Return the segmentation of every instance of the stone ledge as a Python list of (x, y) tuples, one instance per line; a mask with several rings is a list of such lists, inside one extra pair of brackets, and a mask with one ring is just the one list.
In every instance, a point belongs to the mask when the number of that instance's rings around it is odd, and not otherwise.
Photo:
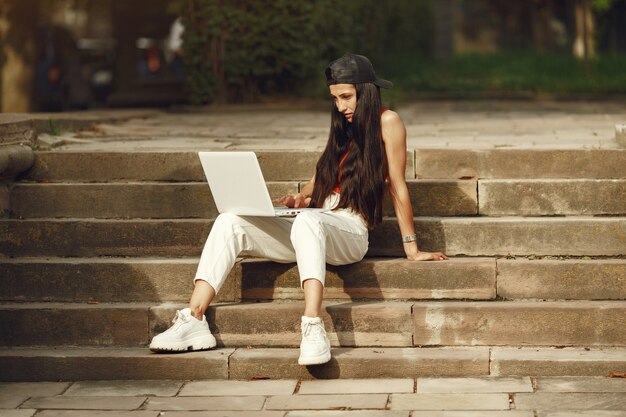
[[(179, 182), (173, 183), (159, 182), (67, 183), (28, 183), (20, 182), (11, 185), (12, 215), (21, 218), (39, 218), (44, 217), (71, 218), (215, 218), (219, 214), (212, 195), (206, 182)], [(464, 216), (477, 214), (476, 181), (426, 180), (408, 180), (407, 184), (415, 216)], [(275, 198), (288, 194), (295, 194), (298, 190), (298, 182), (278, 182), (268, 181), (266, 184), (271, 197)], [(390, 198), (386, 195), (384, 212), (384, 216), (396, 216)]]
[[(626, 243), (623, 238), (626, 231), (626, 217), (602, 217), (578, 216), (558, 218), (549, 217), (531, 218), (504, 217), (500, 218), (442, 218), (420, 217), (414, 219), (419, 247), (424, 250), (440, 250), (450, 255), (483, 256), (507, 255), (522, 256), (528, 255), (581, 256), (620, 256), (626, 254)], [(213, 223), (207, 220), (184, 220), (178, 219), (142, 220), (53, 219), (31, 220), (0, 220), (0, 236), (6, 236), (0, 243), (0, 253), (9, 256), (71, 256), (78, 257), (101, 256), (195, 256), (200, 253)], [(393, 218), (386, 218), (370, 235), (370, 247), (367, 257), (391, 256), (404, 257), (397, 220)]]
[(0, 115), (0, 178), (7, 177), (13, 177), (31, 168), (34, 163), (34, 155), (32, 150), (29, 146), (34, 144), (37, 136), (41, 133), (57, 130), (73, 131), (88, 128), (97, 123), (117, 122), (134, 118), (144, 118), (161, 112), (153, 110), (107, 110), (106, 112), (94, 111), (75, 113), (27, 113), (23, 114), (9, 113)]
[(305, 367), (297, 365), (298, 349), (222, 349), (173, 355), (152, 354), (146, 348), (121, 349), (77, 348), (36, 348), (0, 348), (0, 381), (114, 380), (141, 380), (248, 379), (254, 377), (269, 377), (274, 379), (387, 378), (397, 378), (469, 376), (566, 376), (606, 376), (610, 370), (623, 369), (626, 364), (626, 349), (584, 349), (468, 347), (457, 348), (344, 348), (332, 350), (334, 357), (328, 365)]
[(228, 361), (235, 349), (223, 349), (208, 351), (186, 353), (185, 355), (163, 355), (153, 354), (147, 348), (135, 349), (67, 348), (32, 348), (12, 349), (0, 349), (0, 380), (8, 381), (108, 380), (121, 379), (125, 380), (148, 379), (225, 379), (229, 378)]
[(459, 376), (466, 375), (483, 376), (488, 375), (489, 361), (489, 349), (483, 347), (423, 348), (336, 348), (332, 350), (333, 357), (329, 363), (324, 365), (303, 367), (296, 364), (300, 349), (237, 349), (229, 361), (229, 373), (231, 379), (247, 379), (255, 377), (283, 379), (287, 378), (312, 379), (351, 378), (393, 378), (419, 375), (424, 376)]
[(541, 180), (537, 179), (525, 180), (479, 180), (478, 185), (479, 215), (484, 216), (543, 216), (566, 215), (620, 215), (626, 213), (626, 180), (618, 179), (591, 180), (587, 179), (557, 179)]
[(470, 302), (414, 302), (412, 309), (414, 324), (413, 338), (415, 345), (428, 346), (462, 345), (469, 346), (522, 346), (526, 345), (539, 346), (624, 346), (626, 339), (624, 328), (624, 317), (626, 310), (626, 302), (618, 301), (558, 301), (554, 302), (512, 301), (474, 301)]
[(497, 293), (499, 297), (506, 299), (594, 300), (626, 300), (626, 259), (576, 259), (554, 260), (547, 259), (539, 260), (517, 259), (518, 260), (498, 259), (497, 264), (498, 275), (497, 282)]
[(526, 375), (541, 376), (608, 376), (610, 371), (623, 370), (626, 366), (626, 349), (622, 348), (562, 348), (546, 347), (542, 348), (530, 347), (493, 347), (491, 351), (490, 364), (490, 375), (495, 376), (522, 376)]
[(505, 149), (483, 150), (449, 149), (417, 149), (415, 165), (416, 169), (416, 178), (423, 179), (454, 178), (497, 179), (580, 178), (583, 172), (586, 179), (602, 179), (625, 178), (624, 165), (626, 161), (626, 149)]
[(29, 146), (21, 145), (10, 145), (6, 146), (0, 146), (0, 178), (11, 178), (29, 169), (33, 166), (35, 158), (33, 150)]
[(8, 142), (19, 141), (31, 142), (41, 133), (52, 130), (78, 130), (91, 127), (95, 123), (110, 123), (123, 121), (134, 118), (145, 118), (162, 113), (162, 111), (146, 109), (108, 109), (104, 111), (90, 111), (55, 113), (6, 113), (0, 115), (0, 144)]
[[(26, 302), (88, 302), (94, 300), (101, 302), (187, 302), (193, 287), (192, 282), (199, 258), (45, 258), (8, 258), (0, 261), (0, 300)], [(405, 259), (367, 258), (353, 265), (327, 267), (325, 299), (494, 299), (496, 292), (496, 261), (492, 258), (453, 258), (446, 262), (413, 262)], [(243, 299), (303, 299), (303, 293), (299, 285), (299, 277), (295, 263), (281, 264), (265, 260), (250, 258), (237, 263), (215, 301), (223, 302)]]
[(22, 114), (14, 113), (0, 114), (0, 178), (7, 177), (13, 177), (31, 168), (34, 164), (34, 155), (30, 146), (35, 144), (38, 134), (57, 130), (72, 131), (89, 128), (95, 123), (119, 122), (133, 118), (144, 118), (161, 113), (155, 110), (141, 110), (117, 110), (58, 113), (26, 113)]
[[(207, 312), (207, 319), (219, 346), (257, 346), (276, 347), (285, 346), (298, 347), (301, 339), (300, 330), (300, 317), (302, 313), (302, 302), (280, 302), (228, 304), (212, 305)], [(335, 347), (362, 346), (408, 347), (412, 345), (411, 302), (399, 302), (395, 301), (375, 302), (323, 302), (321, 314), (331, 345)], [(151, 337), (164, 331), (169, 327), (176, 310), (184, 308), (187, 304), (163, 304), (150, 308), (149, 318)]]
[[(321, 316), (333, 346), (353, 347), (468, 346), (626, 346), (623, 323), (626, 301), (584, 301), (550, 302), (514, 301), (498, 302), (486, 301), (410, 302), (390, 301), (384, 302), (324, 302)], [(0, 307), (0, 326), (11, 337), (0, 342), (3, 346), (107, 346), (134, 347), (147, 345), (152, 337), (168, 328), (176, 310), (186, 307), (187, 303), (164, 303), (156, 305), (149, 303), (2, 303)], [(226, 303), (212, 305), (207, 312), (207, 319), (220, 346), (299, 346), (302, 302), (277, 301), (264, 303)], [(66, 329), (63, 333), (57, 332), (58, 327)]]
[[(504, 149), (477, 151), (458, 149), (412, 149), (407, 149), (406, 179), (461, 179), (465, 180), (492, 179), (616, 179), (626, 178), (624, 167), (626, 163), (626, 149), (568, 149), (540, 150)], [(38, 153), (35, 165), (27, 177), (32, 180), (98, 182), (113, 181), (169, 181), (173, 182), (196, 181), (205, 181), (202, 169), (195, 151), (174, 150), (146, 151), (121, 150), (115, 151), (101, 151), (61, 150)], [(267, 151), (257, 150), (257, 156), (266, 181), (309, 181), (321, 152), (301, 150), (279, 150)]]
[(615, 139), (617, 143), (623, 147), (626, 147), (626, 124), (616, 124), (615, 127)]
[[(27, 178), (35, 181), (44, 180), (52, 182), (70, 181), (75, 182), (148, 181), (191, 182), (207, 182), (196, 151), (175, 150), (171, 151), (101, 151), (89, 152), (77, 150), (52, 150), (54, 151), (38, 152), (35, 163)], [(315, 170), (316, 163), (322, 152), (293, 150), (282, 151), (276, 150), (257, 150), (256, 154), (265, 181), (309, 181)], [(415, 179), (414, 150), (407, 150), (407, 164), (405, 172), (406, 179)]]

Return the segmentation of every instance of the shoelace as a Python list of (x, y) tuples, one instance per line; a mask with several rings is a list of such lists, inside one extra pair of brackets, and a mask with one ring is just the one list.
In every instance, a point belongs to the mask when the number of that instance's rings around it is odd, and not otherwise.
[(303, 336), (308, 337), (311, 333), (313, 329), (317, 327), (319, 330), (318, 335), (324, 335), (326, 334), (325, 329), (322, 322), (310, 323), (312, 322), (306, 322), (305, 324), (304, 322), (303, 332)]
[(172, 320), (173, 326), (173, 330), (175, 330), (179, 328), (182, 324), (187, 322), (189, 321), (189, 317), (185, 316), (180, 310), (177, 310), (174, 319)]

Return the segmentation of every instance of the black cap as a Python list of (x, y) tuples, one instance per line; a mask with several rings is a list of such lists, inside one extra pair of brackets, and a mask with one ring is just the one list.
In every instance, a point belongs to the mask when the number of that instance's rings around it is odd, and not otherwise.
[(340, 58), (330, 63), (325, 72), (327, 80), (327, 85), (338, 84), (349, 84), (372, 83), (383, 88), (393, 88), (393, 83), (387, 80), (377, 78), (373, 66), (366, 56), (348, 53)]

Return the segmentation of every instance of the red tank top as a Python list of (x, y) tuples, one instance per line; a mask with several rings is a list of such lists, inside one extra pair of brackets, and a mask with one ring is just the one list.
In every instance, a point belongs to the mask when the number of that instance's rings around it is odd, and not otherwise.
[[(337, 182), (334, 188), (333, 187), (333, 192), (338, 193), (340, 192), (341, 172), (341, 168), (343, 164), (347, 158), (349, 154), (350, 147), (352, 142), (353, 141), (349, 140), (346, 152), (344, 154), (340, 160), (338, 168), (338, 175)], [(382, 107), (381, 112), (381, 116), (387, 109)]]

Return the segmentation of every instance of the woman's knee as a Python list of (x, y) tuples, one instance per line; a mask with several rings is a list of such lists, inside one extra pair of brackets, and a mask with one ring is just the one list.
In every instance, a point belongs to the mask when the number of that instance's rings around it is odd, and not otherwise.
[(229, 213), (221, 213), (215, 220), (211, 228), (210, 235), (229, 236), (236, 234), (244, 233), (245, 228), (241, 227), (245, 222), (240, 216)]
[(239, 216), (231, 213), (220, 213), (214, 221), (213, 228), (217, 228), (229, 230), (232, 230), (234, 226), (242, 225), (245, 221)]
[(320, 217), (320, 213), (304, 211), (298, 214), (294, 220), (291, 231), (291, 238), (292, 242), (302, 236), (309, 236), (322, 237), (324, 232)]
[(219, 223), (232, 224), (240, 223), (242, 220), (240, 216), (230, 213), (220, 213), (215, 220), (215, 223)]

